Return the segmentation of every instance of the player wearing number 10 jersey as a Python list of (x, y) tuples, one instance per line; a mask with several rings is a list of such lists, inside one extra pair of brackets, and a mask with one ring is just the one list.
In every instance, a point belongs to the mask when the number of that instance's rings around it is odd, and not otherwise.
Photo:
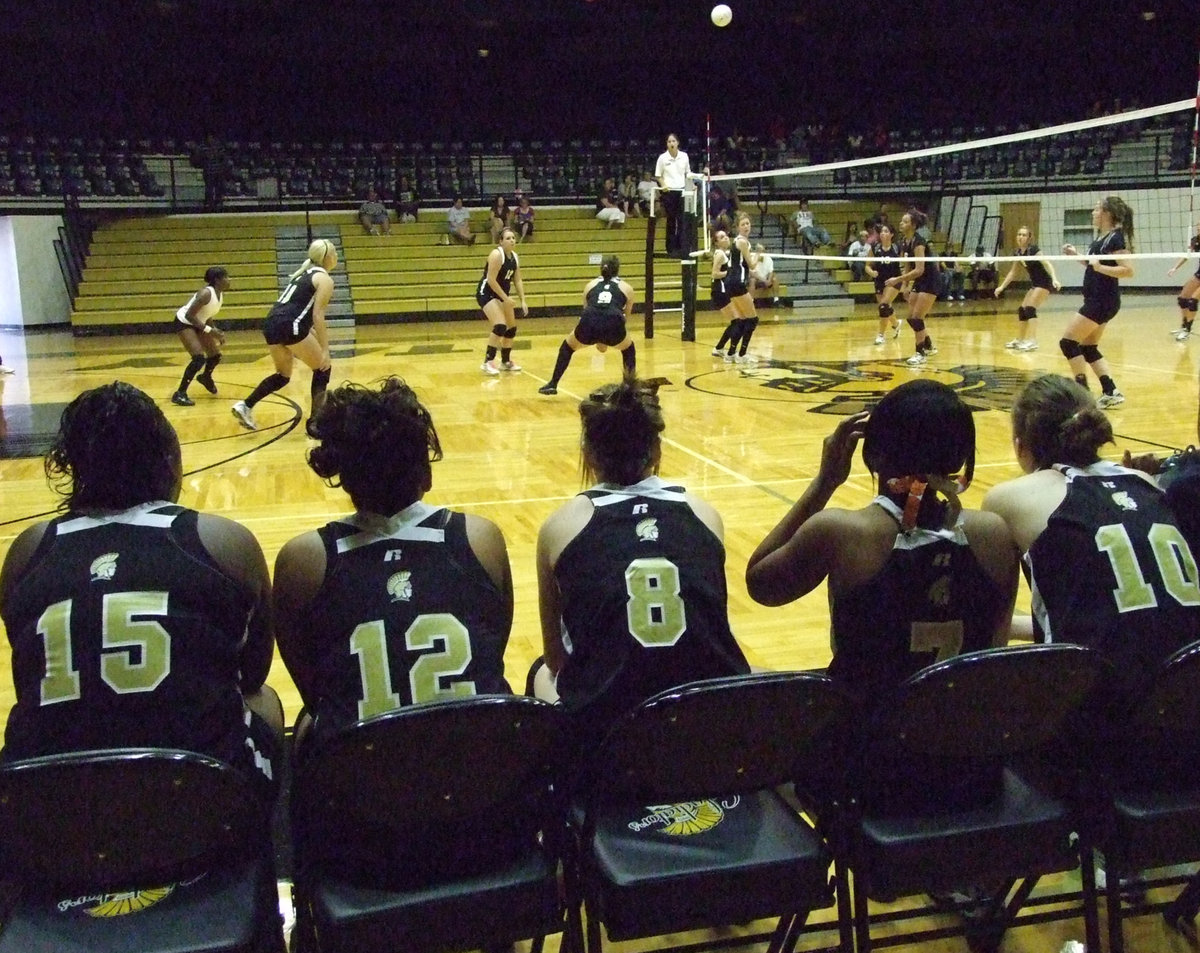
[(537, 558), (544, 659), (554, 685), (537, 684), (540, 697), (558, 698), (571, 714), (580, 743), (597, 742), (617, 718), (653, 694), (690, 681), (746, 673), (749, 667), (729, 628), (721, 520), (711, 506), (654, 475), (659, 463), (662, 418), (656, 395), (634, 380), (603, 386), (582, 402), (584, 478), (598, 477), (598, 485), (572, 499), (549, 517), (539, 533)]
[(1043, 640), (1087, 644), (1101, 650), (1112, 662), (1126, 700), (1142, 696), (1157, 666), (1178, 649), (1200, 638), (1200, 585), (1196, 559), (1162, 493), (1144, 474), (1098, 460), (1098, 449), (1113, 440), (1110, 422), (1085, 388), (1063, 377), (1047, 374), (1031, 382), (1018, 397), (1013, 412), (1014, 447), (1026, 475), (991, 489), (983, 504), (1006, 519), (1023, 554), (1033, 596), (1034, 621)]
[(273, 654), (266, 562), (255, 538), (240, 524), (173, 504), (181, 485), (180, 446), (160, 408), (146, 394), (120, 381), (79, 395), (64, 411), (58, 435), (47, 456), (46, 469), (66, 495), (66, 514), (26, 529), (9, 549), (0, 579), (0, 610), (11, 645), (16, 702), (6, 728), (4, 758), (24, 758), (75, 751), (127, 747), (179, 748), (211, 755), (246, 771), (267, 797), (272, 791), (272, 761), (282, 740), (282, 713), (275, 693), (264, 685)]
[(439, 439), (427, 410), (403, 381), (391, 377), (376, 389), (349, 384), (332, 391), (313, 425), (320, 444), (309, 452), (309, 465), (318, 475), (348, 491), (357, 512), (293, 539), (281, 549), (275, 568), (275, 609), (280, 651), (304, 701), (307, 715), (297, 726), (297, 734), (320, 739), (350, 724), (408, 705), (459, 696), (508, 692), (503, 659), (512, 620), (512, 592), (509, 565), (503, 537), (493, 522), (421, 502), (432, 483), (431, 462), (442, 459)]

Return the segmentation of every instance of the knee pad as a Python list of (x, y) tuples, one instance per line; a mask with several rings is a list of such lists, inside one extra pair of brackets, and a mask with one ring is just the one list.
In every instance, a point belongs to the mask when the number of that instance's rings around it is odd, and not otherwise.
[(517, 334), (518, 329), (515, 325), (514, 326), (506, 328), (501, 336), (511, 341)]
[(886, 319), (891, 317), (894, 313), (894, 308), (888, 303), (878, 305), (878, 314), (881, 319)]
[(908, 318), (907, 323), (913, 331), (919, 333), (925, 331), (925, 323), (923, 319)]
[(314, 388), (323, 388), (327, 387), (331, 377), (332, 368), (313, 370), (312, 383)]
[(192, 356), (187, 368), (188, 373), (194, 374), (200, 370), (205, 365), (206, 359), (205, 354), (197, 354), (199, 355)]
[(493, 335), (500, 337), (504, 336), (507, 329), (506, 325), (502, 323), (498, 323), (493, 325), (491, 330)]
[(1094, 363), (1102, 358), (1102, 354), (1096, 345), (1083, 345), (1080, 350), (1083, 357), (1089, 364)]
[(1178, 306), (1184, 311), (1188, 311), (1192, 312), (1197, 311), (1200, 304), (1200, 300), (1194, 297), (1188, 298), (1180, 296), (1177, 299)]
[(263, 382), (269, 389), (268, 393), (272, 393), (286, 386), (290, 382), (290, 377), (276, 372), (266, 378)]
[(1026, 313), (1026, 320), (1033, 320), (1037, 318), (1037, 307), (1028, 307), (1025, 309)]
[(1022, 322), (1029, 320), (1029, 316), (1028, 312), (1032, 310), (1024, 306), (1020, 306), (1017, 310), (1018, 320)]
[(1082, 350), (1081, 345), (1072, 339), (1062, 338), (1059, 342), (1060, 349), (1063, 355), (1069, 360), (1081, 354)]

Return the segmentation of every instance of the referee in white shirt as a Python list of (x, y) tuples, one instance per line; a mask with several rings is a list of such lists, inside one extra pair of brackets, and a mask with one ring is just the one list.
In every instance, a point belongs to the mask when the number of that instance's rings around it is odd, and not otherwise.
[(666, 218), (665, 248), (667, 253), (677, 255), (685, 250), (685, 239), (683, 225), (683, 193), (688, 184), (688, 177), (691, 171), (687, 154), (679, 149), (679, 138), (673, 133), (666, 138), (667, 149), (658, 157), (655, 169), (655, 176), (661, 189), (660, 198)]

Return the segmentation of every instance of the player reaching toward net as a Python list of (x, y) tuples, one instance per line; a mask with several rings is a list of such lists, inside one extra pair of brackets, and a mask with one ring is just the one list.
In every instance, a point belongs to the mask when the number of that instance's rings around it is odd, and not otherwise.
[(1037, 350), (1036, 330), (1037, 309), (1048, 297), (1052, 290), (1059, 290), (1061, 285), (1050, 262), (1038, 260), (1032, 256), (1039, 255), (1040, 248), (1032, 242), (1032, 234), (1028, 226), (1020, 226), (1016, 234), (1016, 245), (1015, 254), (1023, 258), (1024, 262), (1013, 262), (1006, 276), (998, 283), (993, 295), (998, 298), (1015, 277), (1019, 266), (1023, 264), (1029, 277), (1031, 285), (1018, 309), (1018, 335), (1004, 346), (1009, 349), (1027, 351)]
[(288, 385), (296, 356), (312, 370), (310, 419), (321, 409), (331, 375), (331, 361), (325, 315), (335, 287), (329, 272), (338, 266), (338, 254), (332, 241), (317, 238), (309, 247), (306, 260), (292, 275), (267, 317), (263, 331), (275, 369), (273, 374), (263, 379), (246, 399), (233, 404), (232, 412), (242, 426), (250, 430), (257, 430), (253, 409), (260, 400)]
[[(894, 235), (891, 225), (883, 222), (878, 228), (878, 240), (869, 245), (863, 272), (874, 281), (879, 317), (879, 328), (874, 342), (876, 346), (884, 344), (886, 332), (891, 326), (893, 338), (899, 337), (901, 321), (894, 316), (893, 302), (900, 292), (899, 286), (889, 284), (888, 280), (899, 275), (901, 271), (901, 249), (893, 243)], [(888, 262), (879, 259), (894, 259)]]
[[(1181, 289), (1177, 301), (1181, 316), (1181, 324), (1179, 329), (1173, 332), (1176, 341), (1185, 342), (1191, 334), (1194, 321), (1199, 307), (1197, 296), (1200, 292), (1200, 263), (1196, 272), (1187, 279)], [(1196, 231), (1189, 243), (1189, 250), (1193, 253), (1200, 253), (1200, 221), (1195, 224)], [(1173, 276), (1187, 261), (1189, 257), (1185, 256), (1167, 271), (1168, 276)]]
[[(502, 370), (512, 372), (520, 371), (521, 367), (511, 360), (511, 348), (517, 333), (516, 301), (509, 292), (515, 287), (520, 303), (523, 316), (528, 317), (528, 312), (518, 258), (514, 250), (518, 238), (513, 228), (502, 228), (498, 246), (491, 250), (485, 263), (484, 273), (476, 289), (476, 300), (491, 328), (488, 338), (481, 370), (489, 376), (499, 375)], [(495, 360), (498, 350), (501, 360), (499, 368)]]
[[(1083, 387), (1087, 386), (1086, 370), (1089, 366), (1097, 377), (1102, 389), (1096, 405), (1105, 409), (1123, 403), (1126, 397), (1117, 389), (1098, 345), (1107, 325), (1121, 308), (1119, 279), (1133, 277), (1134, 269), (1127, 259), (1133, 240), (1133, 210), (1118, 196), (1109, 196), (1096, 204), (1092, 212), (1093, 227), (1101, 233), (1091, 244), (1084, 259), (1083, 303), (1075, 317), (1069, 322), (1060, 341), (1060, 347), (1077, 382)], [(1062, 249), (1064, 254), (1075, 256), (1080, 254), (1072, 244), (1065, 244)]]
[(912, 287), (908, 297), (908, 323), (915, 333), (915, 353), (905, 363), (915, 366), (926, 364), (928, 356), (938, 353), (925, 326), (925, 318), (930, 312), (940, 290), (940, 268), (936, 262), (926, 262), (929, 244), (921, 231), (927, 220), (924, 213), (912, 207), (902, 217), (899, 223), (902, 254), (906, 260), (900, 274), (887, 279), (885, 285), (898, 289), (911, 281)]
[(539, 389), (539, 394), (556, 395), (558, 385), (566, 371), (574, 352), (583, 347), (594, 344), (599, 348), (615, 347), (621, 353), (625, 377), (631, 377), (635, 375), (636, 348), (627, 331), (627, 322), (632, 313), (634, 298), (633, 288), (619, 277), (620, 263), (618, 256), (610, 255), (602, 259), (600, 276), (590, 280), (584, 288), (582, 316), (576, 326), (566, 337), (561, 344), (551, 379)]
[(172, 403), (182, 406), (193, 406), (194, 402), (187, 394), (188, 387), (194, 378), (212, 395), (218, 391), (211, 375), (221, 359), (221, 348), (225, 340), (224, 334), (210, 321), (220, 310), (224, 293), (231, 286), (226, 268), (213, 266), (205, 272), (205, 285), (183, 306), (176, 313), (173, 326), (190, 359), (176, 392), (171, 397)]

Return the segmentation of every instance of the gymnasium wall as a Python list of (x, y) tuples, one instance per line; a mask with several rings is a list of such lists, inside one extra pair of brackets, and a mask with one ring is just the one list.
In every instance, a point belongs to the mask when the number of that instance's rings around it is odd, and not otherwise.
[(58, 216), (2, 216), (0, 220), (0, 327), (25, 327), (69, 323), (70, 301), (53, 246), (63, 219)]

